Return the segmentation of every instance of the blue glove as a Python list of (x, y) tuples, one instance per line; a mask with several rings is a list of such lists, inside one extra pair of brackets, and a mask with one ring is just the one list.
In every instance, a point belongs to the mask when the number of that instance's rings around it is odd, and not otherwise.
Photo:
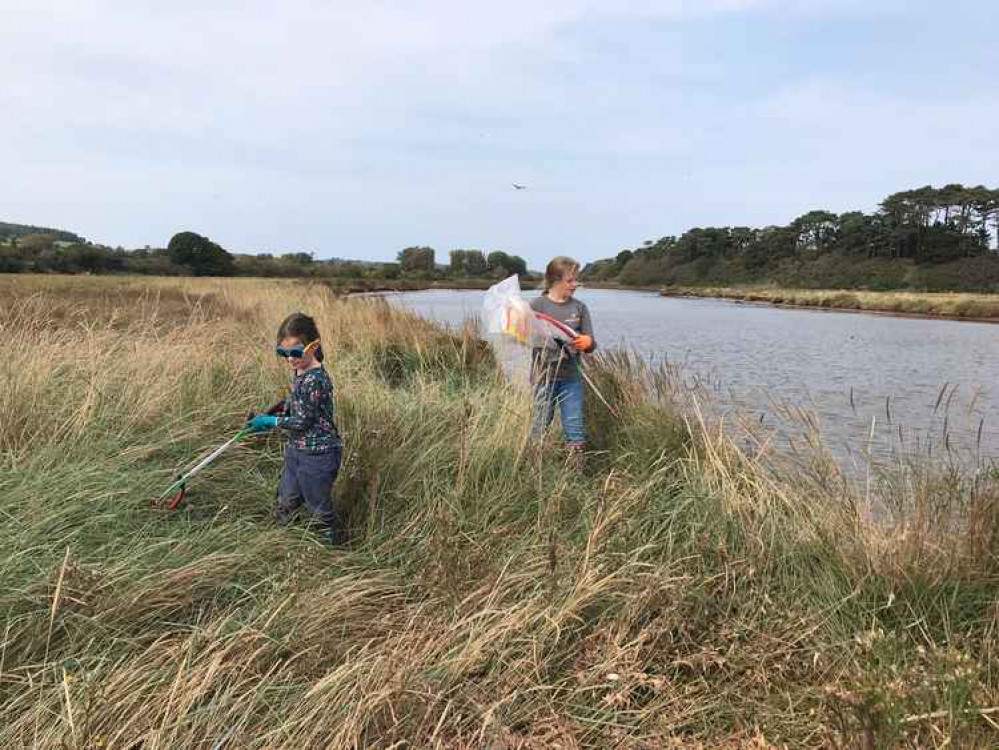
[(246, 427), (254, 433), (262, 433), (277, 427), (277, 417), (272, 415), (255, 415), (247, 422)]

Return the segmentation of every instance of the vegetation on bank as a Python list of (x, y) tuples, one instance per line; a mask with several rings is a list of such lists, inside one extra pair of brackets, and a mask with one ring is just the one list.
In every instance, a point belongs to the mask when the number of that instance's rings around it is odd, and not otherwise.
[[(705, 428), (670, 375), (610, 352), (595, 360), (590, 371), (621, 416), (589, 403), (595, 446), (584, 474), (569, 470), (555, 445), (536, 452), (527, 444), (528, 395), (501, 377), (489, 348), (470, 330), (448, 332), (377, 300), (336, 298), (322, 285), (282, 280), (0, 277), (0, 533), (6, 541), (0, 550), (0, 747), (211, 747), (644, 748), (708, 744), (713, 747), (986, 747), (999, 743), (996, 577), (999, 570), (999, 479), (994, 472), (967, 478), (914, 465), (858, 494), (821, 455), (801, 470), (743, 455), (716, 430)], [(173, 514), (149, 506), (179, 465), (234, 431), (249, 409), (273, 402), (284, 386), (284, 370), (271, 354), (275, 325), (293, 308), (312, 312), (324, 332), (347, 450), (337, 493), (351, 525), (351, 545), (332, 552), (303, 529), (276, 528), (270, 519), (280, 451), (276, 438), (256, 439), (203, 475), (183, 508)]]
[(0, 222), (0, 243), (9, 243), (20, 238), (35, 235), (40, 235), (52, 237), (54, 241), (68, 243), (86, 243), (85, 239), (75, 233), (53, 228), (4, 222)]
[(990, 292), (999, 292), (999, 190), (949, 184), (938, 189), (929, 186), (893, 194), (884, 200), (872, 215), (857, 211), (840, 214), (822, 210), (808, 212), (785, 226), (693, 228), (679, 237), (665, 237), (633, 250), (622, 250), (616, 257), (589, 264), (582, 273), (585, 281), (614, 281), (633, 286), (711, 286), (722, 287), (771, 284), (782, 288)]
[(874, 292), (843, 289), (812, 290), (806, 289), (784, 289), (760, 286), (740, 287), (721, 287), (698, 286), (694, 287), (665, 287), (660, 292), (663, 296), (719, 298), (756, 303), (889, 313), (903, 315), (921, 315), (976, 320), (999, 320), (999, 296), (983, 294), (911, 292)]
[(237, 276), (271, 278), (307, 278), (322, 279), (347, 287), (378, 286), (378, 281), (392, 289), (416, 280), (422, 288), (450, 280), (498, 280), (512, 274), (530, 275), (523, 258), (501, 251), (451, 250), (447, 265), (437, 263), (435, 249), (426, 246), (405, 248), (398, 253), (396, 263), (335, 259), (321, 260), (306, 252), (234, 254), (204, 236), (188, 231), (176, 233), (165, 248), (145, 248), (129, 250), (92, 243), (70, 232), (24, 225), (0, 223), (0, 273), (122, 274), (168, 276)]

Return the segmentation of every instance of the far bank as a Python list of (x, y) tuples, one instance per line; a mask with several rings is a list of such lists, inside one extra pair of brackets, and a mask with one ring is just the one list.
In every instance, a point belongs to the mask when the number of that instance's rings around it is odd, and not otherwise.
[(660, 295), (668, 297), (686, 297), (717, 298), (749, 303), (794, 307), (806, 307), (842, 311), (851, 311), (986, 322), (999, 322), (999, 295), (985, 294), (917, 292), (883, 292), (829, 289), (808, 290), (773, 287), (705, 287), (672, 286), (659, 289)]

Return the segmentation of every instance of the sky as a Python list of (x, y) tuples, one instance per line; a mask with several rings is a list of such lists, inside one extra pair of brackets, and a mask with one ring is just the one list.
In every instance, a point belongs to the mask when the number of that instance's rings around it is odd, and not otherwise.
[(999, 21), (992, 0), (699, 0), (540, 0), (310, 1), (0, 0), (0, 220), (60, 227), (109, 245), (163, 247), (178, 230), (198, 231), (234, 252), (313, 252), (315, 256), (391, 260), (404, 246), (430, 245), (442, 262), (451, 248), (502, 250), (524, 256), (535, 269), (559, 253), (587, 262), (696, 226), (784, 224), (811, 209), (872, 211), (890, 193), (927, 184), (964, 183), (999, 187)]

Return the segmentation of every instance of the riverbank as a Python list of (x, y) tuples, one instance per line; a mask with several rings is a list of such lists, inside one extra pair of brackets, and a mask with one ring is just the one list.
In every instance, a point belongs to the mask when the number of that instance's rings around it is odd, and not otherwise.
[(779, 306), (820, 308), (834, 310), (995, 322), (999, 321), (999, 295), (956, 293), (878, 292), (848, 290), (804, 290), (763, 287), (669, 287), (658, 289), (661, 296), (713, 298)]
[[(7, 747), (263, 747), (638, 748), (706, 744), (713, 747), (994, 746), (999, 660), (995, 648), (996, 476), (966, 479), (916, 466), (858, 495), (820, 455), (800, 470), (745, 456), (718, 431), (703, 428), (691, 403), (661, 374), (615, 353), (596, 359), (589, 372), (619, 412), (615, 417), (592, 398), (587, 406), (593, 449), (584, 473), (571, 470), (555, 443), (538, 452), (526, 443), (530, 396), (503, 381), (489, 348), (471, 330), (451, 334), (378, 300), (338, 298), (322, 285), (289, 280), (29, 278), (4, 282), (0, 296), (0, 461), (0, 585), (4, 631), (0, 683), (0, 746)], [(347, 447), (336, 496), (350, 526), (350, 545), (330, 552), (301, 527), (277, 528), (270, 519), (281, 448), (276, 436), (254, 438), (199, 477), (182, 509), (172, 513), (149, 506), (179, 466), (229, 436), (251, 410), (274, 402), (288, 375), (272, 355), (273, 333), (285, 313), (296, 308), (316, 315), (337, 389), (338, 419)], [(887, 525), (868, 519), (872, 500), (884, 511)]]
[(354, 295), (370, 293), (381, 293), (415, 291), (421, 291), (437, 289), (485, 290), (496, 283), (495, 279), (455, 278), (443, 279), (397, 279), (399, 280), (364, 278), (360, 279), (334, 278), (317, 281), (338, 295)]

